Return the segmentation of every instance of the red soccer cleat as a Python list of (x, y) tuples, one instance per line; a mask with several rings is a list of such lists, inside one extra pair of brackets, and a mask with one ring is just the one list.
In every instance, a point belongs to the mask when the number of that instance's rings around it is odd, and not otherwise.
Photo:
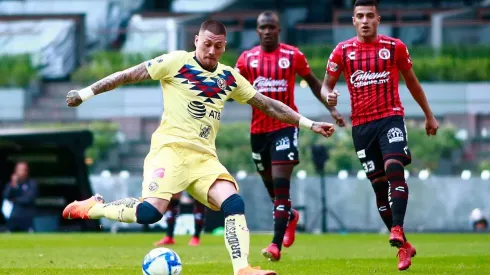
[(299, 213), (297, 210), (293, 209), (294, 214), (295, 216), (293, 220), (290, 220), (285, 233), (283, 240), (283, 246), (285, 247), (289, 247), (294, 244), (295, 239), (296, 227), (299, 220)]
[(154, 246), (160, 246), (169, 245), (173, 245), (175, 244), (175, 240), (172, 238), (168, 236), (165, 237), (159, 241), (155, 243), (154, 242)]
[(405, 243), (404, 236), (404, 232), (402, 227), (400, 226), (396, 226), (391, 229), (391, 232), (389, 241), (392, 247), (393, 246), (399, 248), (401, 248), (404, 244)]
[(104, 200), (102, 196), (98, 194), (96, 194), (88, 199), (81, 201), (75, 201), (66, 206), (62, 213), (63, 218), (66, 219), (90, 219), (88, 213), (91, 207), (98, 203), (104, 203)]
[(193, 236), (190, 240), (188, 244), (190, 246), (199, 246), (200, 244), (200, 239), (197, 237)]
[(271, 243), (268, 247), (263, 249), (262, 251), (262, 255), (270, 261), (279, 261), (281, 256), (281, 252), (276, 244)]
[(406, 242), (405, 242), (403, 246), (399, 248), (397, 255), (399, 259), (398, 264), (398, 268), (400, 271), (408, 269), (411, 265), (411, 258), (416, 256), (416, 250), (408, 241)]

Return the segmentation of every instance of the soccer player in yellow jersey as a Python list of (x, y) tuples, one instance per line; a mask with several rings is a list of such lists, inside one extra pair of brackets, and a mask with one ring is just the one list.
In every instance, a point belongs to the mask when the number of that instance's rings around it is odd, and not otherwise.
[(85, 200), (72, 202), (63, 210), (64, 219), (99, 219), (104, 217), (109, 219), (127, 223), (152, 224), (159, 221), (166, 209), (173, 194), (186, 190), (196, 199), (211, 209), (223, 211), (225, 218), (225, 244), (230, 255), (235, 275), (260, 275), (277, 274), (274, 272), (251, 267), (248, 262), (250, 236), (244, 214), (245, 208), (243, 200), (238, 193), (238, 186), (235, 180), (219, 161), (216, 154), (215, 141), (225, 100), (231, 98), (240, 103), (247, 103), (259, 109), (268, 115), (286, 123), (297, 125), (327, 137), (334, 133), (334, 124), (322, 122), (314, 122), (302, 116), (284, 104), (256, 92), (249, 82), (232, 68), (218, 62), (226, 47), (226, 28), (219, 22), (212, 20), (202, 23), (199, 34), (195, 36), (195, 44), (196, 48), (195, 52), (176, 51), (160, 56), (125, 70), (110, 75), (88, 87), (78, 91), (70, 91), (67, 96), (67, 105), (74, 108), (91, 97), (114, 89), (119, 86), (151, 79), (160, 81), (164, 98), (164, 111), (160, 125), (153, 135), (150, 150), (144, 162), (144, 167), (141, 199), (127, 198), (106, 204), (99, 194)]

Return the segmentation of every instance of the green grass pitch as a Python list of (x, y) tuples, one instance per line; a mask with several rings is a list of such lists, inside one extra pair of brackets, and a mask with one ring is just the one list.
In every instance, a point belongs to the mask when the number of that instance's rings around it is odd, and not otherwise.
[[(142, 234), (123, 233), (117, 234), (102, 233), (96, 234), (82, 234), (69, 233), (65, 234), (0, 234), (0, 274), (75, 274), (79, 275), (90, 274), (141, 274), (141, 263), (145, 254), (154, 247), (151, 245), (163, 235), (154, 233)], [(290, 248), (284, 248), (281, 262), (269, 262), (261, 256), (260, 250), (269, 244), (272, 235), (251, 234), (250, 262), (263, 268), (272, 269), (279, 274), (306, 274), (310, 275), (329, 274), (401, 274), (396, 268), (397, 261), (395, 249), (389, 246), (387, 235), (369, 234), (356, 234), (298, 235), (295, 244)], [(417, 247), (417, 255), (413, 260), (413, 265), (404, 274), (490, 274), (490, 234), (408, 234), (410, 241)], [(176, 238), (177, 244), (171, 247), (182, 257), (184, 269), (183, 274), (212, 275), (233, 274), (228, 254), (223, 243), (223, 238), (204, 234), (200, 248), (186, 246), (190, 236), (180, 236)]]

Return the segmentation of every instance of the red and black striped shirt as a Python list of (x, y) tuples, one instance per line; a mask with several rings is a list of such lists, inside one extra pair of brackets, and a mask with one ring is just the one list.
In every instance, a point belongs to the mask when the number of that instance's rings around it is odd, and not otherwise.
[[(296, 111), (298, 110), (295, 104), (294, 97), (295, 75), (305, 76), (309, 74), (311, 70), (305, 57), (297, 48), (286, 44), (280, 43), (279, 47), (273, 52), (265, 52), (258, 46), (243, 52), (237, 61), (235, 68), (242, 75), (252, 84), (257, 91), (271, 98), (281, 101)], [(292, 125), (284, 123), (266, 115), (257, 108), (252, 107), (251, 134), (257, 134), (271, 132), (287, 127), (291, 127)]]
[(328, 64), (326, 69), (329, 75), (338, 77), (343, 72), (350, 93), (351, 107), (352, 111), (351, 118), (353, 126), (359, 125), (390, 116), (398, 115), (403, 116), (404, 110), (398, 93), (399, 70), (407, 70), (411, 68), (412, 64), (407, 47), (401, 40), (379, 34), (377, 40), (372, 43), (363, 43), (358, 41), (357, 36), (346, 41), (339, 43), (333, 51), (329, 58)]

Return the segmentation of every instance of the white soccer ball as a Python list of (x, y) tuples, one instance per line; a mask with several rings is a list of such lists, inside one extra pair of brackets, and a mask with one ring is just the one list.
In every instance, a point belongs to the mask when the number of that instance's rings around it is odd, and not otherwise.
[(182, 265), (181, 260), (177, 253), (170, 249), (161, 247), (163, 248), (156, 248), (150, 251), (144, 258), (142, 265), (142, 270), (144, 275), (180, 275), (182, 271)]

